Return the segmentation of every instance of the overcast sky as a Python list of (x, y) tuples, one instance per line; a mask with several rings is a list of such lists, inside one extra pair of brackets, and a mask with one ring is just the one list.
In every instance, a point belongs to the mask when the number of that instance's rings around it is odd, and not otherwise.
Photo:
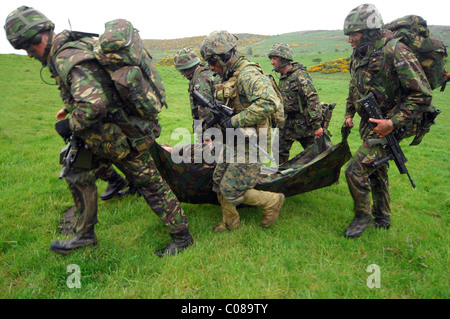
[[(73, 1), (61, 0), (1, 0), (0, 5), (1, 20), (3, 26), (8, 14), (22, 5), (33, 7), (40, 11), (56, 24), (56, 33), (69, 28), (69, 20), (73, 30), (99, 33), (103, 33), (104, 23), (113, 19), (122, 18), (130, 20), (139, 31), (143, 39), (171, 39), (194, 36), (207, 35), (214, 30), (227, 30), (233, 33), (249, 33), (269, 35), (308, 30), (341, 30), (346, 16), (355, 7), (366, 2), (362, 0), (282, 0), (278, 1), (256, 0), (174, 0), (170, 1), (158, 0), (77, 0)], [(449, 4), (443, 0), (413, 0), (409, 1), (387, 0), (367, 0), (378, 8), (385, 22), (410, 14), (421, 15), (431, 25), (450, 25)], [(23, 54), (26, 52), (13, 49), (7, 40), (4, 31), (0, 38), (0, 54), (9, 53)]]

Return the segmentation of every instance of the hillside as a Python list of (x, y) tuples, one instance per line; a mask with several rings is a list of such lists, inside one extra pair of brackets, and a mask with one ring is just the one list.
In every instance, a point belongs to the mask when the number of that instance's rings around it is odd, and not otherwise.
[[(202, 36), (198, 36), (175, 39), (159, 40), (149, 39), (145, 39), (144, 42), (147, 49), (149, 49), (153, 57), (156, 61), (161, 60), (167, 58), (173, 58), (179, 50), (185, 47), (193, 48), (195, 51), (199, 52), (203, 41), (206, 37), (206, 35)], [(270, 36), (259, 35), (243, 33), (241, 34), (236, 34), (239, 40), (239, 47), (244, 48), (254, 46), (259, 46), (264, 40)]]
[[(256, 56), (266, 56), (271, 47), (275, 44), (281, 42), (287, 43), (292, 47), (295, 56), (309, 55), (332, 54), (341, 53), (342, 57), (351, 55), (351, 48), (347, 42), (347, 37), (343, 34), (342, 30), (315, 30), (313, 31), (301, 31), (282, 34), (271, 36), (250, 34), (246, 33), (236, 34), (239, 38), (238, 49), (241, 53)], [(164, 40), (153, 40), (149, 39), (145, 40), (146, 46), (150, 51), (156, 61), (173, 58), (179, 50), (185, 47), (190, 47), (199, 52), (202, 42), (206, 36), (196, 36), (187, 38)], [(447, 45), (450, 43), (450, 26), (429, 26), (432, 36), (441, 38)]]

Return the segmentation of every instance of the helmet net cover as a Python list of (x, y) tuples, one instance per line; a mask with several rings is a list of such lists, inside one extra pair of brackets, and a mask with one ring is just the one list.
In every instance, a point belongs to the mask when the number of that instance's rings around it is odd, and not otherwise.
[(177, 54), (174, 58), (174, 64), (176, 69), (180, 71), (189, 69), (196, 65), (200, 63), (201, 61), (196, 52), (190, 48), (182, 48)]
[(289, 45), (284, 43), (276, 43), (271, 49), (268, 54), (269, 58), (273, 57), (277, 57), (292, 61), (294, 60), (293, 52)]
[(344, 25), (344, 34), (349, 35), (355, 32), (359, 32), (363, 30), (381, 29), (383, 25), (383, 21), (381, 16), (377, 9), (374, 5), (370, 4), (363, 4), (353, 9), (348, 15), (345, 20)]
[(219, 56), (227, 53), (236, 48), (238, 39), (235, 35), (232, 34), (227, 31), (214, 31), (207, 36), (204, 40), (201, 47), (201, 54), (204, 60), (207, 60), (215, 56)]
[(22, 6), (9, 14), (6, 20), (4, 27), (8, 40), (15, 49), (22, 49), (26, 45), (38, 34), (45, 30), (54, 30), (54, 24), (43, 14), (37, 10), (26, 6)]

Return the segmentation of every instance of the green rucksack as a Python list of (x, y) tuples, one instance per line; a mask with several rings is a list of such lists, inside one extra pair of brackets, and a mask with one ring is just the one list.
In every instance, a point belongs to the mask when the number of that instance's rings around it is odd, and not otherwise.
[(423, 69), (432, 89), (441, 87), (441, 91), (444, 91), (446, 84), (450, 79), (449, 74), (446, 69), (445, 61), (444, 59), (448, 56), (447, 47), (438, 39), (430, 36), (430, 32), (427, 26), (427, 22), (422, 17), (415, 15), (410, 15), (394, 20), (383, 27), (390, 30), (394, 33), (394, 37), (398, 39), (409, 47), (421, 64)]
[[(446, 84), (449, 80), (449, 74), (446, 69), (445, 59), (448, 55), (447, 48), (440, 39), (430, 37), (430, 32), (427, 26), (427, 22), (422, 17), (415, 15), (410, 15), (397, 19), (385, 25), (384, 28), (393, 31), (395, 39), (402, 42), (410, 48), (420, 63), (432, 89), (433, 90), (441, 86), (441, 91), (445, 90)], [(431, 104), (429, 109), (423, 113), (422, 117), (415, 120), (398, 130), (397, 135), (400, 140), (407, 137), (415, 136), (410, 145), (416, 145), (420, 144), (424, 136), (429, 132), (432, 125), (435, 124), (435, 119), (442, 112)]]
[[(97, 61), (109, 75), (111, 79), (110, 83), (104, 83), (116, 89), (123, 103), (124, 109), (120, 108), (112, 110), (110, 115), (117, 118), (120, 128), (107, 122), (103, 124), (100, 136), (108, 136), (115, 146), (111, 147), (101, 139), (96, 138), (96, 134), (88, 137), (84, 136), (84, 140), (89, 147), (109, 156), (122, 157), (127, 155), (126, 150), (121, 149), (122, 141), (126, 138), (134, 148), (140, 151), (148, 148), (154, 140), (159, 136), (161, 129), (158, 123), (158, 114), (161, 110), (162, 106), (166, 106), (164, 85), (162, 79), (153, 63), (150, 55), (146, 50), (138, 32), (129, 21), (119, 19), (105, 23), (105, 31), (102, 35), (66, 30), (62, 32), (69, 41), (63, 45), (54, 56), (52, 65), (64, 84), (69, 87), (69, 76), (71, 69), (80, 63), (92, 60)], [(59, 53), (67, 49), (75, 49), (70, 57), (63, 54), (58, 60)], [(119, 150), (118, 154), (113, 152)]]
[[(70, 42), (63, 46), (60, 51), (72, 48), (81, 50), (76, 54), (62, 63), (57, 63), (61, 79), (67, 86), (68, 76), (72, 68), (79, 63), (92, 59), (97, 60), (109, 75), (121, 98), (126, 104), (129, 115), (146, 119), (154, 119), (161, 110), (163, 105), (167, 108), (165, 100), (165, 91), (163, 81), (152, 61), (152, 58), (145, 48), (138, 32), (128, 20), (118, 19), (105, 23), (105, 32), (101, 35), (75, 31), (63, 31), (69, 33)], [(99, 36), (98, 40), (91, 39)]]
[(144, 118), (151, 118), (161, 111), (163, 105), (167, 108), (165, 100), (165, 91), (163, 81), (156, 68), (149, 53), (145, 49), (144, 44), (137, 31), (129, 21), (122, 19), (116, 19), (105, 24), (105, 32), (99, 36), (98, 42), (94, 46), (94, 55), (99, 62), (109, 74), (113, 82), (121, 97), (129, 107), (134, 108), (130, 111), (135, 115)]

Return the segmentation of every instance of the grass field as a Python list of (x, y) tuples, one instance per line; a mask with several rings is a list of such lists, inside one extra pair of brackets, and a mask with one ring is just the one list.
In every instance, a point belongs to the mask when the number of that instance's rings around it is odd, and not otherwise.
[[(141, 197), (131, 197), (99, 202), (99, 222), (96, 228), (99, 244), (97, 248), (80, 249), (65, 257), (49, 251), (51, 241), (64, 238), (58, 231), (58, 224), (65, 210), (74, 204), (66, 184), (58, 178), (61, 167), (58, 163), (59, 153), (64, 143), (54, 130), (55, 114), (62, 106), (57, 88), (43, 83), (39, 77), (40, 64), (24, 56), (0, 55), (0, 237), (0, 299), (104, 298), (219, 299), (231, 298), (270, 299), (349, 298), (446, 299), (450, 297), (449, 273), (450, 143), (449, 88), (443, 93), (435, 90), (434, 104), (443, 111), (420, 146), (408, 147), (408, 140), (401, 143), (408, 160), (407, 166), (417, 186), (415, 191), (405, 176), (399, 174), (395, 165), (391, 163), (390, 176), (392, 207), (392, 228), (388, 231), (368, 228), (360, 239), (350, 240), (343, 238), (343, 232), (353, 216), (351, 198), (343, 174), (338, 185), (287, 198), (275, 227), (266, 230), (260, 227), (261, 212), (255, 208), (240, 208), (242, 228), (231, 232), (216, 234), (210, 228), (222, 219), (218, 206), (182, 204), (188, 216), (195, 245), (176, 257), (159, 258), (153, 253), (171, 241), (165, 228)], [(157, 142), (175, 144), (170, 139), (171, 130), (181, 126), (190, 129), (191, 123), (186, 81), (173, 67), (158, 67), (166, 85), (169, 109), (162, 112), (160, 117), (164, 132)], [(348, 74), (313, 74), (313, 78), (322, 101), (337, 103), (330, 128), (335, 143), (339, 142), (349, 78)], [(67, 267), (73, 264), (78, 265), (81, 275), (80, 288), (69, 288), (67, 281), (72, 273)], [(367, 270), (370, 265), (379, 266), (380, 288), (369, 288), (367, 282), (375, 273)], [(348, 139), (353, 153), (361, 143), (355, 128)], [(258, 58), (267, 73), (272, 69), (267, 59)], [(106, 183), (98, 181), (99, 194), (104, 191)], [(42, 77), (51, 82), (48, 73), (44, 71)], [(304, 58), (308, 66), (314, 55)], [(294, 152), (302, 150), (297, 144)]]

